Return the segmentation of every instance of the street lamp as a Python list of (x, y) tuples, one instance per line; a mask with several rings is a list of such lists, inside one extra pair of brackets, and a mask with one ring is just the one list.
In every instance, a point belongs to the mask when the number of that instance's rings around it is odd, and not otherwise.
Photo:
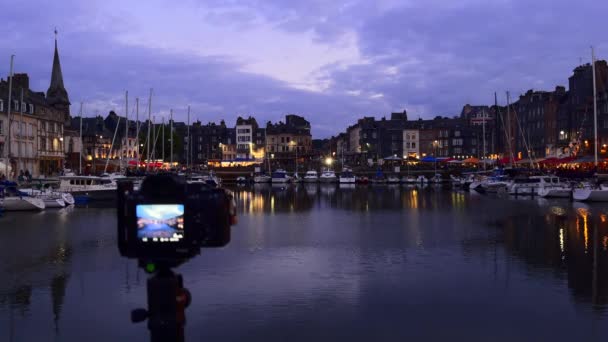
[(331, 167), (332, 163), (333, 163), (333, 159), (331, 157), (327, 157), (325, 160), (325, 164), (329, 167)]

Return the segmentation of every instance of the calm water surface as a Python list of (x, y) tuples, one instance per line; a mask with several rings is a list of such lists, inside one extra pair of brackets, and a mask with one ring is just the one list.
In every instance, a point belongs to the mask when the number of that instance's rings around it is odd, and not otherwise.
[[(284, 187), (270, 186), (235, 188), (240, 210), (240, 224), (233, 228), (233, 240), (227, 248), (207, 251), (179, 268), (193, 296), (193, 303), (187, 310), (187, 341), (398, 341), (409, 340), (526, 341), (608, 341), (608, 241), (607, 206), (573, 204), (567, 200), (511, 199), (429, 188), (314, 186)], [(145, 274), (131, 261), (118, 256), (115, 233), (115, 211), (111, 208), (71, 208), (37, 213), (9, 213), (0, 219), (0, 341), (148, 341), (147, 325), (129, 323), (130, 309), (145, 306)]]

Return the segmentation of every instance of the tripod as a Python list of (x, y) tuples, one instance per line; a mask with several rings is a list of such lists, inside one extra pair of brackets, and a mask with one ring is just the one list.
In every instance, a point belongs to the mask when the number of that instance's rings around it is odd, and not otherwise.
[(132, 322), (137, 323), (148, 319), (148, 328), (150, 331), (151, 342), (167, 342), (171, 341), (184, 342), (185, 308), (188, 307), (191, 301), (191, 296), (189, 291), (183, 287), (183, 279), (181, 275), (173, 272), (170, 268), (165, 266), (160, 268), (156, 274), (147, 280), (147, 292), (148, 310), (140, 308), (132, 311), (131, 316)]

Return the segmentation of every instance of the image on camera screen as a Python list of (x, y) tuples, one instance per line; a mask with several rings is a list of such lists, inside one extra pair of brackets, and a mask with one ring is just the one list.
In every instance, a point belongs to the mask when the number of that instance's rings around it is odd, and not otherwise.
[(138, 239), (144, 242), (177, 242), (184, 238), (184, 204), (143, 204), (136, 206), (137, 226), (137, 231)]

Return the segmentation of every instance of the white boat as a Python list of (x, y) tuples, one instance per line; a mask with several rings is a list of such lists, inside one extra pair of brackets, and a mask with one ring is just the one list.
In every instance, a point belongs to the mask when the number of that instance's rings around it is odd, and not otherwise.
[(66, 192), (72, 195), (74, 200), (80, 202), (116, 200), (116, 194), (117, 186), (115, 180), (109, 177), (85, 176), (61, 176), (58, 192)]
[(270, 183), (272, 179), (270, 176), (263, 174), (259, 174), (255, 176), (254, 177), (254, 183)]
[(450, 175), (450, 181), (453, 187), (459, 187), (463, 186), (463, 182), (464, 178), (453, 176), (455, 175)]
[(307, 183), (317, 183), (319, 179), (317, 171), (313, 170), (308, 170), (310, 171), (307, 171), (304, 177), (304, 182)]
[(188, 183), (204, 183), (210, 186), (215, 187), (219, 187), (221, 183), (221, 179), (216, 176), (214, 172), (210, 171), (210, 172), (202, 174), (192, 174), (187, 180)]
[(559, 178), (551, 176), (547, 176), (542, 178), (541, 177), (541, 182), (539, 187), (537, 191), (540, 197), (549, 198), (569, 198), (572, 193), (571, 187), (566, 184), (561, 182)]
[(342, 184), (355, 184), (356, 180), (356, 178), (351, 169), (343, 169), (343, 170), (340, 174), (339, 179), (339, 183)]
[(541, 182), (545, 176), (532, 176), (528, 177), (516, 178), (507, 185), (507, 190), (510, 195), (538, 195), (538, 189), (540, 188)]
[(239, 183), (246, 183), (247, 181), (246, 177), (242, 176), (240, 176), (236, 178), (236, 182)]
[(387, 177), (387, 183), (392, 184), (397, 184), (401, 181), (399, 177), (394, 175), (392, 175)]
[(402, 176), (401, 182), (407, 184), (416, 184), (417, 182), (417, 178), (413, 176), (404, 176), (403, 178)]
[(443, 182), (442, 176), (439, 174), (435, 174), (429, 181), (430, 183), (439, 184)]
[(421, 175), (416, 178), (416, 184), (428, 184), (429, 182), (429, 181), (425, 176)]
[(283, 183), (287, 183), (290, 181), (290, 177), (288, 176), (286, 171), (281, 169), (279, 169), (272, 172), (271, 178), (271, 182), (274, 183), (278, 184)]
[(594, 187), (574, 188), (572, 195), (574, 200), (577, 201), (603, 202), (608, 202), (608, 186), (602, 184), (598, 187)]
[(43, 200), (46, 208), (62, 208), (66, 206), (66, 201), (64, 200), (63, 193), (54, 192), (48, 189), (46, 191), (30, 189), (20, 189), (20, 191), (32, 197), (39, 198)]
[(336, 176), (334, 171), (329, 170), (325, 170), (327, 171), (322, 172), (321, 176), (319, 177), (319, 181), (323, 183), (334, 183), (338, 180)]
[(45, 204), (42, 199), (30, 196), (25, 193), (18, 191), (14, 183), (6, 182), (0, 185), (0, 196), (2, 199), (2, 204), (5, 211), (20, 211), (41, 210), (45, 210)]
[(45, 210), (45, 204), (43, 200), (39, 198), (26, 196), (8, 196), (4, 197), (3, 201), (4, 211), (30, 211)]

